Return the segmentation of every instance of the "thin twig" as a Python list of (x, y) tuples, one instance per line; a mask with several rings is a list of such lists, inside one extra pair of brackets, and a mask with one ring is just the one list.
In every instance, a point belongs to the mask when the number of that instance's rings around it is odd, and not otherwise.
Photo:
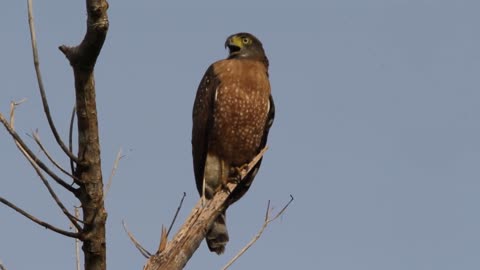
[(2, 197), (0, 197), (0, 202), (11, 208), (27, 218), (36, 223), (46, 228), (63, 235), (69, 237), (76, 238), (80, 238), (81, 235), (78, 233), (69, 232), (58, 228), (35, 217)]
[(157, 250), (156, 254), (158, 254), (162, 253), (165, 249), (167, 245), (168, 241), (168, 236), (166, 226), (165, 228), (162, 224), (161, 233), (161, 234), (159, 246)]
[(17, 146), (20, 145), (22, 149), (24, 149), (27, 154), (31, 157), (34, 162), (56, 182), (68, 190), (73, 193), (76, 193), (76, 189), (72, 187), (58, 176), (49, 169), (31, 150), (20, 137), (16, 132), (10, 125), (2, 114), (0, 112), (0, 120), (9, 133), (10, 134), (17, 145)]
[(80, 231), (81, 229), (80, 225), (77, 223), (77, 219), (71, 214), (68, 211), (56, 194), (43, 174), (38, 166), (31, 157), (29, 157), (19, 146), (19, 148), (24, 155), (30, 163), (40, 178), (50, 194), (56, 203), (62, 211), (67, 217), (74, 226)]
[(38, 131), (35, 131), (32, 135), (32, 137), (37, 144), (48, 159), (53, 164), (62, 172), (73, 179), (76, 183), (80, 182), (80, 179), (79, 179), (73, 175), (68, 172), (57, 163), (49, 153), (43, 145), (40, 140), (40, 138), (38, 134)]
[[(72, 154), (73, 152), (73, 128), (76, 110), (76, 104), (74, 104), (70, 120), (69, 131), (69, 150)], [(75, 173), (75, 165), (73, 160), (71, 159), (69, 159), (70, 163), (71, 173), (73, 176)]]
[(186, 196), (186, 194), (187, 193), (183, 192), (183, 195), (178, 207), (176, 211), (173, 219), (170, 225), (166, 235), (168, 237), (175, 222), (181, 208), (183, 204), (183, 202)]
[(10, 124), (13, 129), (14, 127), (15, 119), (14, 114), (15, 116), (15, 110), (16, 106), (20, 105), (21, 104), (27, 100), (25, 98), (17, 102), (11, 101), (10, 106)]
[[(79, 239), (75, 239), (75, 249), (76, 265), (76, 269), (79, 270), (81, 269), (80, 258), (80, 241)], [(76, 218), (79, 219), (79, 211), (77, 207), (74, 208), (74, 213)], [(78, 233), (78, 230), (77, 231)]]
[(122, 220), (122, 223), (125, 231), (128, 235), (130, 239), (135, 246), (144, 257), (148, 259), (149, 258), (153, 255), (146, 249), (137, 241), (133, 235), (127, 228), (126, 222)]
[(258, 240), (263, 233), (265, 229), (269, 224), (270, 223), (280, 217), (291, 203), (294, 199), (292, 195), (289, 196), (291, 197), (289, 201), (273, 218), (269, 218), (270, 214), (270, 200), (268, 201), (266, 213), (264, 222), (260, 230), (245, 247), (240, 250), (224, 267), (223, 270), (227, 269), (241, 256)]
[(61, 139), (54, 124), (53, 120), (51, 116), (49, 107), (44, 87), (40, 69), (38, 53), (36, 38), (36, 34), (35, 30), (33, 12), (33, 7), (32, 0), (28, 0), (28, 18), (30, 30), (34, 64), (35, 69), (39, 88), (43, 106), (50, 128), (58, 144), (69, 158), (75, 162), (79, 164), (79, 159), (68, 149)]
[[(56, 194), (43, 174), (38, 164), (35, 159), (27, 151), (18, 141), (15, 141), (16, 146), (27, 159), (34, 169), (40, 178), (47, 189), (49, 193), (62, 211), (72, 223), (80, 232), (81, 228), (80, 226), (76, 221), (73, 215), (71, 215), (63, 204), (60, 200)], [(14, 115), (15, 113), (15, 108), (18, 103), (11, 102), (10, 117), (11, 123), (14, 123), (15, 119)], [(14, 126), (11, 124), (7, 127), (13, 130)], [(0, 118), (4, 116), (0, 114)]]
[(109, 177), (105, 191), (105, 193), (104, 197), (106, 198), (108, 192), (109, 192), (112, 182), (114, 176), (118, 167), (119, 161), (124, 157), (122, 154), (122, 149), (119, 149), (119, 150), (117, 153), (111, 173)]

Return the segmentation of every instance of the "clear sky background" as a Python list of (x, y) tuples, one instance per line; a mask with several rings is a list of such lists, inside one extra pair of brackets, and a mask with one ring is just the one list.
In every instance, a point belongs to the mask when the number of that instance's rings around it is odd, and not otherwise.
[[(121, 221), (125, 219), (131, 231), (152, 253), (156, 249), (162, 224), (169, 224), (183, 192), (188, 193), (176, 228), (185, 218), (197, 200), (191, 157), (191, 109), (198, 84), (209, 64), (227, 55), (223, 46), (226, 36), (241, 31), (252, 32), (263, 42), (270, 61), (271, 85), (277, 108), (276, 119), (269, 138), (270, 149), (252, 188), (246, 196), (229, 210), (227, 221), (231, 239), (223, 256), (211, 254), (203, 242), (185, 269), (219, 269), (256, 234), (263, 221), (267, 200), (278, 210), (294, 195), (295, 200), (283, 217), (270, 225), (262, 237), (231, 269), (425, 270), (480, 269), (480, 64), (480, 1), (415, 0), (239, 1), (111, 1), (109, 10), (110, 30), (96, 68), (97, 99), (101, 139), (104, 179), (108, 178), (117, 150), (122, 148), (126, 156), (122, 159), (106, 201), (108, 213), (108, 269), (141, 269), (146, 260), (139, 254), (123, 231)], [(32, 60), (27, 19), (26, 1), (4, 1), (0, 6), (0, 112), (8, 114), (10, 100), (28, 99), (17, 109), (16, 126), (22, 136), (37, 129), (46, 146), (68, 168), (68, 162), (55, 145), (42, 111)], [(77, 45), (84, 36), (86, 14), (84, 1), (56, 1), (34, 1), (41, 66), (51, 109), (60, 132), (66, 140), (70, 112), (74, 101), (72, 71), (67, 61), (57, 48), (61, 44)], [(75, 269), (74, 241), (43, 229), (0, 204), (0, 258), (9, 269)], [(68, 223), (4, 129), (0, 128), (0, 194), (37, 216), (67, 230)], [(57, 190), (71, 209), (76, 202), (57, 185)], [(37, 152), (32, 140), (24, 137)]]

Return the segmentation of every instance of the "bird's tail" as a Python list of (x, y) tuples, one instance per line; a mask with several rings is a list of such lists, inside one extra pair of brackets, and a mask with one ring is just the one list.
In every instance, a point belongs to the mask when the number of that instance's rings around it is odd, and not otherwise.
[(223, 253), (226, 245), (229, 240), (228, 232), (226, 225), (226, 213), (224, 210), (217, 218), (214, 222), (209, 230), (206, 235), (206, 241), (210, 251), (215, 252), (219, 255)]

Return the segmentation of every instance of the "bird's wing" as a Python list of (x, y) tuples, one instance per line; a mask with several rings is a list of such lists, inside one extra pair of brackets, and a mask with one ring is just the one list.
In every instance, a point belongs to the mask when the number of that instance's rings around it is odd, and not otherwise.
[(214, 71), (214, 65), (211, 65), (207, 70), (200, 83), (197, 92), (194, 104), (192, 119), (193, 119), (192, 138), (192, 149), (194, 172), (197, 188), (201, 196), (202, 194), (202, 190), (205, 162), (208, 148), (209, 132), (213, 124), (214, 100), (216, 91), (219, 86), (220, 82)]

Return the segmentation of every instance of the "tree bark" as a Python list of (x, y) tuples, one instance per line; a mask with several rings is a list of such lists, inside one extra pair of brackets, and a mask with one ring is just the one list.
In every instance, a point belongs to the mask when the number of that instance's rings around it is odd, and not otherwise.
[[(164, 250), (160, 250), (148, 260), (143, 270), (178, 270), (183, 269), (196, 250), (197, 250), (205, 236), (208, 228), (210, 228), (215, 219), (223, 210), (229, 194), (226, 192), (217, 192), (211, 200), (199, 201), (191, 212), (187, 219), (171, 241), (167, 243)], [(237, 184), (229, 183), (228, 188), (233, 191)]]
[(105, 40), (109, 25), (107, 13), (108, 3), (104, 0), (87, 0), (87, 32), (80, 45), (73, 47), (63, 45), (59, 47), (69, 61), (73, 69), (75, 82), (76, 108), (78, 123), (78, 163), (74, 175), (79, 179), (77, 183), (80, 187), (77, 196), (81, 203), (84, 226), (81, 236), (83, 243), (85, 270), (106, 270), (106, 250), (105, 227), (107, 216), (104, 206), (104, 200), (100, 153), (99, 135), (97, 115), (94, 70), (95, 64)]
[[(143, 270), (178, 270), (183, 269), (200, 245), (202, 240), (205, 238), (206, 233), (220, 213), (225, 209), (227, 199), (238, 185), (239, 181), (233, 181), (226, 184), (225, 189), (215, 193), (213, 197), (208, 200), (201, 198), (189, 215), (180, 229), (171, 241), (167, 243), (167, 237), (162, 232), (161, 242), (159, 246), (159, 250), (152, 256), (148, 260)], [(255, 166), (262, 158), (268, 147), (265, 147), (248, 165), (238, 173), (242, 182), (245, 177)]]

